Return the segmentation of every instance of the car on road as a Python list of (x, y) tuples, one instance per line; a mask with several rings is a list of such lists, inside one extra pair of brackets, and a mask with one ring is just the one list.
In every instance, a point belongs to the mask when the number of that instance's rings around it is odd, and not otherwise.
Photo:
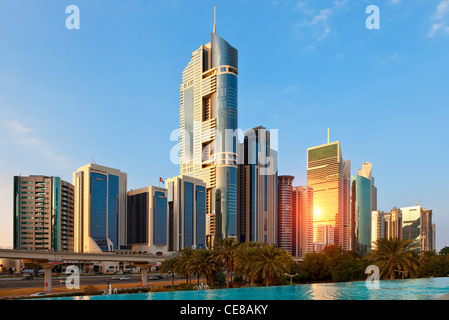
[(44, 296), (48, 294), (44, 292), (43, 292), (38, 292), (31, 295), (32, 296)]
[(130, 280), (130, 278), (128, 277), (121, 277), (120, 280)]
[(32, 280), (33, 278), (33, 276), (31, 275), (27, 275), (23, 277), (22, 280)]
[(119, 276), (116, 276), (112, 277), (112, 280), (121, 280), (121, 277)]
[(158, 275), (152, 275), (148, 278), (151, 280), (158, 280), (164, 278), (162, 276)]

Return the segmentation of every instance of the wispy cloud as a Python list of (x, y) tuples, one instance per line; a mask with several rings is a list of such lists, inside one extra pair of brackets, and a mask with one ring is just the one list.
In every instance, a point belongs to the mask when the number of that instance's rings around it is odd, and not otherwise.
[(22, 123), (18, 121), (14, 120), (0, 120), (0, 127), (2, 127), (4, 133), (3, 136), (11, 143), (28, 148), (34, 152), (34, 154), (40, 155), (48, 160), (55, 161), (59, 163), (67, 164), (67, 157), (59, 153), (54, 150), (40, 138), (36, 136), (36, 132)]
[[(318, 10), (314, 8), (310, 8), (309, 3), (305, 1), (301, 1), (295, 6), (294, 10), (301, 13), (301, 21), (294, 24), (293, 28), (296, 33), (301, 35), (305, 29), (309, 30), (311, 29), (314, 36), (314, 41), (320, 41), (324, 39), (330, 35), (332, 31), (331, 25), (329, 21), (331, 17), (336, 15), (338, 10), (346, 4), (347, 0), (337, 0), (333, 2), (331, 7)], [(310, 48), (315, 48), (314, 44), (307, 47)]]
[(442, 0), (437, 6), (433, 14), (431, 19), (432, 23), (431, 27), (429, 28), (428, 37), (433, 38), (439, 33), (444, 34), (449, 34), (449, 22), (448, 24), (449, 16), (449, 0)]

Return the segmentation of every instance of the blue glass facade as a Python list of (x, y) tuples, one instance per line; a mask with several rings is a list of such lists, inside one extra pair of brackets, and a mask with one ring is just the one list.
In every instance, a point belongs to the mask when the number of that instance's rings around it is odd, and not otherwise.
[(194, 201), (193, 184), (189, 182), (184, 182), (184, 231), (183, 229), (184, 235), (184, 246), (185, 248), (189, 247), (193, 245), (193, 223)]
[(205, 246), (206, 236), (206, 191), (204, 187), (200, 186), (196, 186), (196, 239), (196, 243), (197, 247), (201, 247)]
[[(227, 134), (226, 130), (232, 130), (233, 133), (238, 127), (238, 79), (236, 74), (230, 73), (219, 73), (216, 78), (216, 112), (217, 130), (221, 137), (221, 145), (216, 145), (216, 153), (226, 152), (237, 154), (237, 137), (233, 134), (226, 139)], [(218, 201), (214, 204), (221, 207), (214, 209), (217, 216), (217, 236), (219, 238), (226, 238), (236, 234), (237, 226), (237, 167), (235, 163), (235, 167), (231, 166), (217, 166), (217, 177), (216, 194), (219, 194)], [(211, 36), (212, 54), (211, 68), (229, 65), (237, 69), (238, 65), (237, 50), (214, 32)]]
[(109, 180), (108, 183), (108, 237), (110, 241), (111, 241), (113, 245), (113, 249), (118, 248), (118, 206), (119, 184), (119, 177), (114, 175), (109, 174), (108, 177)]
[(156, 191), (154, 196), (153, 227), (153, 245), (166, 245), (167, 243), (167, 198), (163, 192)]
[(51, 227), (51, 246), (54, 251), (61, 251), (60, 245), (61, 229), (60, 231), (61, 221), (61, 206), (60, 202), (61, 196), (61, 182), (59, 177), (52, 177), (52, 204)]
[(351, 222), (352, 244), (352, 249), (362, 256), (366, 254), (370, 250), (371, 240), (371, 206), (372, 196), (371, 180), (361, 176), (352, 176), (351, 199)]
[(128, 244), (145, 244), (148, 240), (147, 229), (148, 199), (148, 192), (128, 196), (127, 211), (127, 226), (128, 230), (127, 235), (127, 240)]
[(102, 174), (94, 173), (90, 173), (90, 188), (91, 196), (90, 194), (91, 205), (90, 228), (90, 234), (93, 240), (95, 241), (102, 251), (108, 251), (107, 242), (107, 226), (106, 222), (107, 216), (107, 176)]

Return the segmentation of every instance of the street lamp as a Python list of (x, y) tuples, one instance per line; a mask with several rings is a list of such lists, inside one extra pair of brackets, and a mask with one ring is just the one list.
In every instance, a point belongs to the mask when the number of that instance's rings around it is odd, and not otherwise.
[(286, 273), (283, 275), (290, 277), (290, 285), (292, 285), (292, 278), (296, 276), (298, 274), (293, 274), (291, 275)]

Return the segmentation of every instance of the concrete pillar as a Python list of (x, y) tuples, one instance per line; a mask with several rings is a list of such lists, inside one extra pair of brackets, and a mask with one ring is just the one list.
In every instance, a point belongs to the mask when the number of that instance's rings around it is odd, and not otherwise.
[(150, 266), (149, 263), (134, 263), (134, 266), (139, 267), (141, 271), (142, 279), (141, 284), (142, 282), (142, 286), (147, 286), (148, 282), (147, 279), (147, 274), (149, 266)]
[(148, 268), (144, 267), (142, 269), (141, 267), (142, 279), (142, 286), (147, 286), (147, 269)]
[(38, 262), (44, 269), (44, 291), (48, 292), (52, 291), (52, 269), (56, 266), (62, 263), (62, 262), (51, 261), (45, 262), (40, 261)]
[(44, 288), (46, 292), (52, 291), (52, 268), (55, 266), (44, 267), (45, 274), (44, 272)]

